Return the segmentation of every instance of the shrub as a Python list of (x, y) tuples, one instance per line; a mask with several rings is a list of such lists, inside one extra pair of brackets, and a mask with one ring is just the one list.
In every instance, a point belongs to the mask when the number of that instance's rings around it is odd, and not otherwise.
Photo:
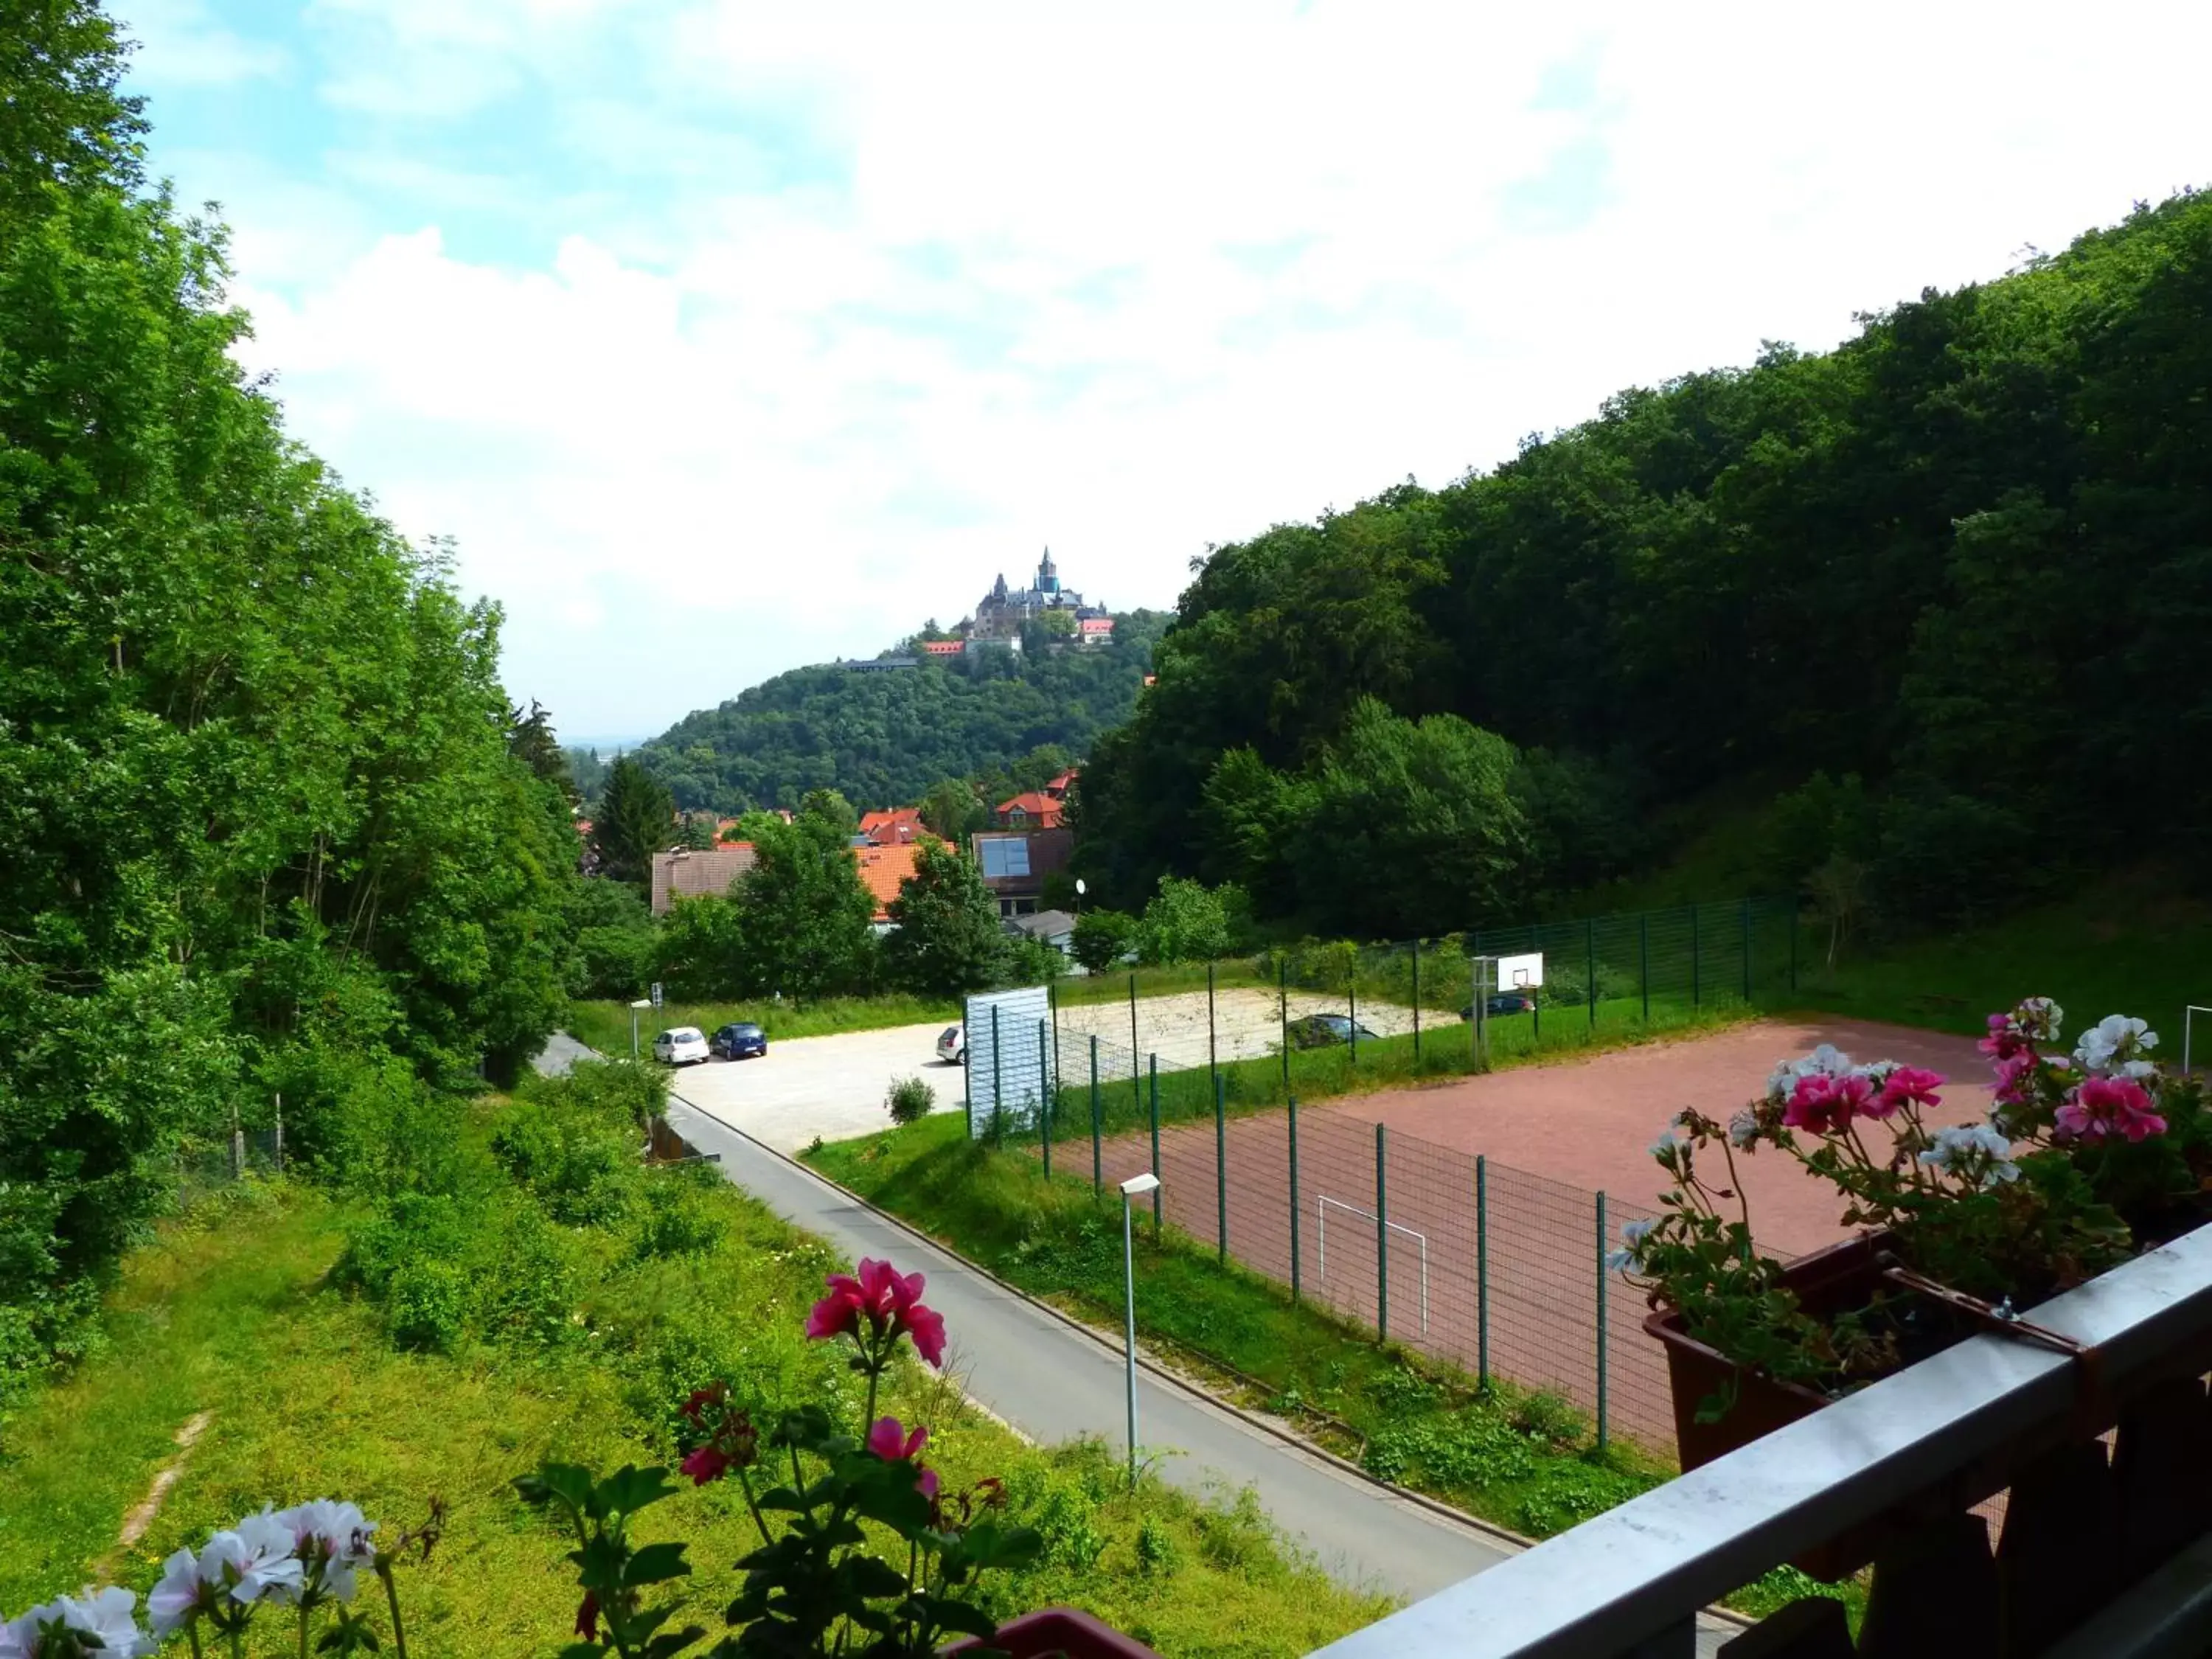
[(639, 1258), (652, 1259), (705, 1254), (717, 1247), (725, 1233), (721, 1222), (701, 1200), (690, 1184), (670, 1173), (655, 1175), (646, 1182), (633, 1248)]
[(903, 1125), (915, 1122), (927, 1115), (934, 1105), (934, 1091), (931, 1085), (916, 1075), (894, 1080), (886, 1094), (886, 1108), (894, 1122)]
[(1561, 1446), (1577, 1444), (1588, 1433), (1588, 1423), (1582, 1412), (1564, 1396), (1552, 1391), (1540, 1391), (1523, 1396), (1514, 1406), (1510, 1415), (1513, 1426), (1523, 1432)]
[(419, 1258), (403, 1262), (390, 1277), (386, 1308), (387, 1328), (395, 1345), (403, 1348), (449, 1353), (459, 1345), (465, 1329), (470, 1282), (466, 1270), (453, 1261)]
[(1134, 1546), (1140, 1571), (1146, 1576), (1167, 1577), (1172, 1575), (1180, 1565), (1180, 1553), (1170, 1529), (1157, 1517), (1147, 1516), (1140, 1524)]

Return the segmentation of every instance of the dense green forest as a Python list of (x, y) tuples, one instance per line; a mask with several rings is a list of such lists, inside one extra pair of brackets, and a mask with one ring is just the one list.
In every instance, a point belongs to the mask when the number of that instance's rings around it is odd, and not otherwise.
[(283, 1116), (294, 1152), (308, 1163), (331, 1158), (434, 1088), (509, 1068), (538, 1045), (561, 1009), (571, 954), (562, 904), (579, 854), (556, 747), (543, 710), (511, 710), (496, 678), (499, 615), (458, 597), (441, 555), (417, 553), (284, 434), (277, 408), (229, 355), (247, 319), (227, 303), (223, 235), (143, 180), (141, 107), (118, 90), (123, 54), (111, 23), (84, 0), (13, 9), (0, 58), (0, 1418), (14, 1386), (78, 1342), (118, 1254), (171, 1195), (185, 1160)]
[(1771, 343), (1754, 364), (1620, 393), (1584, 426), (1526, 442), (1516, 459), (1432, 492), (1407, 483), (1356, 507), (1215, 550), (1182, 598), (1133, 720), (1100, 739), (1077, 793), (1082, 867), (1115, 900), (1134, 905), (1164, 872), (1241, 883), (1264, 916), (1377, 934), (1510, 917), (1659, 854), (1644, 825), (1692, 818), (1702, 800), (1765, 801), (1766, 878), (1832, 908), (1911, 925), (1972, 919), (2105, 866), (2202, 849), (2212, 828), (2212, 686), (2200, 656), (2212, 632), (2212, 195), (2184, 193), (1996, 280), (1895, 305), (1825, 356)]
[(1028, 752), (1050, 744), (1080, 756), (1103, 731), (1129, 719), (1166, 617), (1139, 611), (1119, 617), (1114, 644), (1102, 647), (984, 651), (971, 657), (890, 671), (854, 671), (834, 665), (804, 668), (775, 677), (712, 710), (695, 712), (637, 752), (671, 789), (678, 806), (735, 812), (756, 807), (797, 807), (807, 790), (835, 787), (864, 810), (916, 802), (939, 781), (1006, 770)]

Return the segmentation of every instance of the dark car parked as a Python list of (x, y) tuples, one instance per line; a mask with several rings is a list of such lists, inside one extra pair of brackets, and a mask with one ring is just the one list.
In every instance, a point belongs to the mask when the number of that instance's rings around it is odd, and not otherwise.
[[(1524, 993), (1510, 992), (1490, 994), (1485, 1000), (1486, 1015), (1491, 1017), (1533, 1012), (1536, 1006), (1534, 996)], [(1462, 1021), (1472, 1022), (1475, 1014), (1471, 1003), (1461, 1012)]]
[[(1345, 1014), (1323, 1013), (1307, 1016), (1289, 1023), (1285, 1031), (1292, 1047), (1304, 1049), (1351, 1042), (1355, 1027), (1352, 1019)], [(1366, 1042), (1379, 1041), (1378, 1034), (1362, 1024), (1356, 1028), (1358, 1040)]]
[(764, 1056), (769, 1049), (764, 1030), (759, 1024), (749, 1023), (734, 1023), (723, 1025), (715, 1031), (710, 1040), (710, 1051), (716, 1056), (733, 1060), (750, 1056)]

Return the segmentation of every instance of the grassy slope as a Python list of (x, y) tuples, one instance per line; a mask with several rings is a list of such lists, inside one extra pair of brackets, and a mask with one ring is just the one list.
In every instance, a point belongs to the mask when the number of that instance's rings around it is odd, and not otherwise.
[[(393, 1525), (415, 1518), (432, 1492), (452, 1504), (447, 1539), (430, 1566), (412, 1575), (406, 1610), (418, 1652), (474, 1656), (550, 1649), (569, 1625), (576, 1599), (560, 1538), (513, 1498), (506, 1483), (547, 1455), (599, 1464), (668, 1460), (669, 1449), (591, 1339), (534, 1355), (480, 1348), (451, 1358), (395, 1352), (374, 1309), (326, 1289), (323, 1279), (342, 1245), (344, 1217), (321, 1196), (297, 1188), (247, 1189), (205, 1207), (131, 1258), (113, 1300), (108, 1351), (27, 1404), (0, 1467), (0, 1611), (109, 1575), (143, 1592), (165, 1553), (265, 1501), (347, 1494)], [(1125, 1496), (1103, 1449), (1032, 1450), (940, 1389), (911, 1378), (896, 1408), (938, 1425), (932, 1445), (952, 1484), (1002, 1472), (1022, 1512), (1054, 1541), (1049, 1562), (1003, 1587), (1007, 1607), (1073, 1601), (1150, 1639), (1165, 1654), (1300, 1654), (1379, 1614), (1382, 1604), (1348, 1594), (1281, 1554), (1253, 1513), (1200, 1507), (1160, 1486)], [(670, 1308), (697, 1297), (755, 1335), (749, 1356), (770, 1375), (816, 1370), (799, 1347), (797, 1319), (818, 1281), (820, 1251), (732, 1192), (723, 1194), (732, 1237), (691, 1270), (699, 1283), (659, 1287)], [(647, 1514), (644, 1533), (692, 1540), (691, 1615), (715, 1629), (749, 1534), (728, 1488), (688, 1493)], [(174, 1431), (200, 1410), (214, 1413), (149, 1534), (128, 1553), (112, 1548), (121, 1520), (175, 1451)], [(270, 1624), (254, 1646), (271, 1652), (283, 1629)], [(1138, 1560), (1139, 1532), (1148, 1534), (1149, 1570)]]
[[(709, 1035), (722, 1024), (741, 1022), (759, 1023), (771, 1042), (927, 1023), (957, 1023), (961, 1017), (958, 1003), (898, 994), (865, 998), (836, 998), (801, 1006), (764, 1002), (671, 1002), (659, 1010), (639, 1010), (638, 1031), (641, 1054), (657, 1031), (672, 1026), (693, 1024)], [(570, 1004), (568, 1028), (574, 1036), (604, 1054), (627, 1055), (631, 1040), (630, 1010), (618, 1001), (576, 1001)]]
[[(1827, 944), (1825, 929), (1808, 924), (1802, 933), (1800, 1003), (1808, 1009), (1978, 1035), (1985, 1015), (2032, 994), (2051, 994), (2068, 1010), (2069, 1031), (2117, 1011), (2145, 1017), (2163, 1034), (2178, 1064), (2185, 1004), (2212, 1004), (2212, 904), (2191, 896), (2170, 872), (2147, 868), (2113, 873), (2067, 896), (1971, 929), (1879, 942), (1848, 941), (1834, 970), (1821, 966)], [(1698, 828), (1671, 860), (1644, 878), (1593, 890), (1569, 908), (1574, 915), (1657, 907), (1759, 890), (1761, 796), (1707, 803)]]

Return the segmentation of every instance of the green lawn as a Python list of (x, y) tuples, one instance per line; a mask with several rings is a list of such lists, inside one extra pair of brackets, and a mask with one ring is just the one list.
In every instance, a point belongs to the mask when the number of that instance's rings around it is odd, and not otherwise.
[[(559, 1646), (576, 1610), (565, 1538), (514, 1498), (507, 1483), (548, 1455), (599, 1465), (670, 1461), (666, 1401), (651, 1382), (687, 1352), (717, 1352), (719, 1367), (813, 1387), (835, 1358), (797, 1334), (827, 1256), (732, 1189), (717, 1186), (707, 1199), (728, 1227), (720, 1246), (686, 1265), (659, 1261), (593, 1286), (575, 1311), (573, 1338), (529, 1349), (476, 1345), (448, 1355), (397, 1352), (378, 1308), (329, 1285), (350, 1215), (321, 1194), (299, 1187), (249, 1185), (210, 1200), (130, 1258), (112, 1302), (106, 1351), (26, 1403), (0, 1461), (0, 1613), (106, 1576), (144, 1592), (165, 1554), (264, 1503), (345, 1495), (394, 1527), (418, 1517), (433, 1493), (451, 1504), (446, 1539), (429, 1565), (404, 1580), (410, 1641), (422, 1655), (506, 1656)], [(1206, 1507), (1152, 1482), (1130, 1497), (1103, 1447), (1034, 1450), (918, 1370), (901, 1381), (891, 1409), (934, 1424), (930, 1455), (955, 1488), (990, 1472), (1007, 1478), (1018, 1515), (1046, 1532), (1048, 1559), (994, 1592), (996, 1612), (1066, 1601), (1085, 1607), (1171, 1655), (1300, 1655), (1381, 1614), (1384, 1603), (1346, 1592), (1285, 1553), (1249, 1504)], [(731, 1486), (687, 1492), (647, 1513), (643, 1535), (690, 1539), (690, 1614), (716, 1631), (749, 1534)], [(145, 1539), (124, 1552), (114, 1545), (124, 1516), (178, 1452), (173, 1437), (199, 1412), (212, 1414)], [(288, 1645), (289, 1628), (272, 1620), (258, 1631), (258, 1652)]]
[[(659, 1010), (639, 1010), (636, 1027), (641, 1054), (647, 1052), (656, 1031), (673, 1026), (694, 1025), (709, 1035), (722, 1024), (748, 1022), (761, 1024), (771, 1042), (928, 1023), (957, 1024), (962, 1016), (959, 1003), (900, 994), (872, 997), (830, 998), (802, 1006), (773, 1002), (670, 1002)], [(578, 1001), (570, 1003), (568, 1030), (588, 1046), (611, 1057), (628, 1056), (631, 1041), (631, 1010), (619, 1001)]]

